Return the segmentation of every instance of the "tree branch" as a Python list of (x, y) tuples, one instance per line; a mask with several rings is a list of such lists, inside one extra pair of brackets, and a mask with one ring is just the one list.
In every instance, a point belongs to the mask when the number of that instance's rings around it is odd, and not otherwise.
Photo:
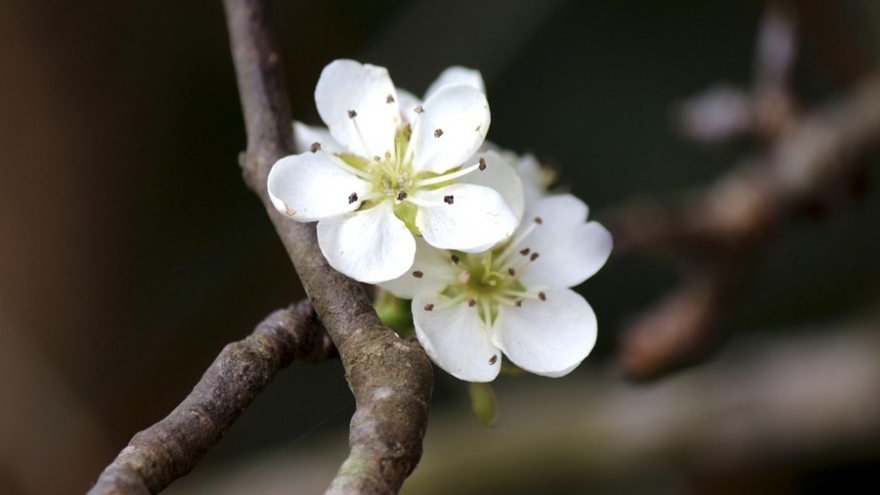
[(245, 340), (227, 345), (208, 369), (188, 397), (163, 420), (135, 435), (129, 444), (104, 471), (88, 495), (142, 495), (158, 493), (176, 479), (189, 473), (206, 453), (219, 441), (240, 415), (281, 369), (294, 360), (319, 361), (336, 356), (336, 350), (317, 319), (312, 308), (307, 302), (271, 313)]
[(339, 350), (349, 385), (356, 399), (357, 410), (352, 420), (350, 434), (351, 453), (327, 493), (396, 493), (420, 459), (433, 383), (432, 366), (423, 350), (413, 341), (404, 341), (381, 323), (361, 285), (335, 271), (325, 260), (318, 247), (314, 225), (292, 221), (276, 211), (268, 196), (266, 181), (270, 168), (278, 158), (292, 153), (292, 129), (280, 60), (264, 3), (259, 0), (224, 0), (248, 139), (247, 152), (240, 158), (246, 181), (262, 201), (322, 322)]

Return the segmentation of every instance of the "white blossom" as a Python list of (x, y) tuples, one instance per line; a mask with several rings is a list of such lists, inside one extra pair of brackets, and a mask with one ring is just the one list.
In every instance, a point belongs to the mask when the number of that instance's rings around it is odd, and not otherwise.
[(297, 141), (303, 153), (282, 158), (272, 167), (267, 186), (273, 203), (279, 211), (300, 222), (316, 221), (319, 246), (332, 267), (362, 282), (374, 283), (390, 280), (409, 270), (416, 252), (415, 235), (434, 247), (469, 252), (484, 250), (511, 235), (521, 214), (522, 196), (521, 183), (509, 164), (494, 153), (477, 154), (492, 120), (478, 73), (460, 68), (450, 69), (431, 87), (423, 103), (395, 88), (386, 69), (349, 60), (336, 60), (324, 68), (315, 91), (316, 105), (327, 130), (297, 124)]
[(477, 253), (434, 249), (420, 242), (415, 262), (408, 273), (381, 286), (398, 297), (412, 299), (412, 309), (417, 337), (433, 361), (449, 373), (463, 380), (474, 382), (492, 381), (499, 372), (503, 353), (517, 366), (535, 374), (556, 377), (569, 373), (590, 353), (596, 341), (597, 325), (595, 314), (585, 299), (569, 288), (581, 283), (601, 268), (609, 256), (612, 246), (611, 234), (596, 221), (587, 222), (588, 208), (582, 201), (569, 194), (542, 197), (528, 208), (512, 238), (486, 251)]

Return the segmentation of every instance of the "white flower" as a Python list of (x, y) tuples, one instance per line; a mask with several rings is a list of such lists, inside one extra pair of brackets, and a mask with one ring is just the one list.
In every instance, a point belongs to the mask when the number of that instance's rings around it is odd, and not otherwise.
[(491, 118), (484, 94), (461, 72), (429, 93), (424, 103), (410, 108), (399, 107), (399, 96), (386, 69), (349, 60), (336, 60), (324, 68), (315, 91), (316, 105), (328, 132), (299, 125), (297, 131), (317, 138), (304, 153), (279, 159), (269, 174), (268, 189), (274, 206), (289, 217), (302, 222), (316, 221), (319, 246), (332, 267), (362, 282), (375, 283), (398, 277), (411, 267), (416, 249), (415, 234), (435, 247), (472, 252), (486, 249), (511, 235), (516, 226), (520, 212), (511, 210), (522, 203), (521, 183), (508, 163), (493, 153), (473, 156), (484, 140)]
[(433, 249), (421, 242), (412, 269), (405, 276), (380, 285), (398, 297), (411, 298), (416, 335), (430, 357), (443, 369), (460, 379), (473, 382), (492, 381), (499, 374), (502, 352), (516, 365), (532, 373), (553, 377), (565, 375), (575, 368), (591, 351), (596, 341), (597, 324), (594, 312), (586, 301), (569, 287), (578, 285), (599, 270), (610, 254), (612, 243), (611, 234), (596, 221), (587, 222), (588, 206), (570, 194), (543, 197), (529, 208), (520, 225), (510, 240), (482, 253), (471, 253)]

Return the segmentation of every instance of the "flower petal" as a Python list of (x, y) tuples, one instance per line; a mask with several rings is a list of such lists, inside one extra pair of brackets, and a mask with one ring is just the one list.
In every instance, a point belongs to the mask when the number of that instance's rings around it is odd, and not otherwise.
[(416, 247), (414, 238), (403, 222), (393, 214), (392, 206), (389, 201), (383, 201), (374, 207), (364, 210), (328, 218), (321, 220), (317, 226), (317, 236), (322, 252), (332, 267), (344, 274), (359, 281), (373, 284), (394, 279), (400, 276), (409, 269), (413, 262)]
[(493, 342), (518, 366), (528, 371), (539, 375), (555, 377), (567, 374), (586, 358), (595, 345), (597, 334), (597, 321), (592, 308), (580, 295), (569, 289), (551, 289), (544, 292), (544, 300), (536, 298), (523, 300), (521, 307), (501, 305), (493, 330)]
[(489, 330), (479, 317), (476, 307), (470, 307), (464, 302), (454, 303), (445, 296), (428, 292), (420, 292), (413, 300), (412, 309), (417, 337), (428, 355), (438, 366), (457, 378), (471, 382), (486, 382), (494, 380), (500, 371), (501, 355), (500, 350), (490, 341)]
[(418, 115), (416, 109), (422, 105), (422, 100), (411, 93), (403, 89), (397, 88), (397, 97), (399, 109), (403, 119), (403, 123), (413, 123)]
[(371, 187), (369, 183), (337, 165), (344, 163), (333, 155), (320, 151), (315, 153), (308, 152), (298, 155), (287, 156), (277, 161), (271, 169), (268, 179), (268, 191), (274, 206), (282, 213), (300, 222), (309, 222), (355, 210), (361, 205), (356, 198), (366, 196)]
[(459, 66), (453, 66), (444, 70), (434, 82), (429, 87), (425, 94), (426, 100), (445, 86), (458, 85), (464, 85), (473, 87), (485, 94), (485, 85), (479, 71)]
[(533, 218), (540, 218), (541, 224), (535, 226), (531, 234), (519, 244), (539, 255), (521, 275), (521, 279), (528, 282), (546, 284), (557, 287), (572, 287), (578, 285), (598, 271), (609, 257), (613, 244), (611, 235), (603, 226), (596, 222), (586, 222), (588, 210), (584, 203), (570, 194), (549, 196), (538, 201), (526, 214), (521, 228), (530, 225)]
[(298, 153), (310, 152), (311, 148), (314, 143), (318, 143), (321, 150), (334, 154), (346, 152), (345, 148), (335, 140), (326, 128), (317, 126), (310, 126), (298, 121), (293, 121), (295, 148)]
[(519, 222), (523, 216), (525, 201), (524, 188), (519, 175), (511, 163), (495, 151), (487, 151), (483, 153), (478, 152), (469, 162), (476, 162), (482, 159), (486, 165), (484, 170), (472, 172), (461, 177), (455, 182), (484, 186), (498, 191)]
[(436, 190), (420, 191), (415, 194), (415, 201), (419, 206), (416, 214), (415, 223), (425, 240), (434, 247), (472, 252), (482, 251), (509, 237), (516, 227), (517, 219), (498, 192), (488, 187), (468, 184), (453, 184)]
[(336, 60), (324, 68), (316, 87), (315, 98), (318, 111), (333, 137), (351, 152), (362, 157), (384, 156), (386, 152), (394, 154), (394, 140), (397, 128), (401, 120), (398, 108), (396, 90), (386, 69), (368, 64), (361, 64), (352, 60)]
[(458, 85), (443, 87), (422, 104), (423, 111), (414, 122), (411, 146), (413, 150), (413, 166), (416, 171), (423, 171), (441, 173), (463, 164), (480, 147), (489, 129), (491, 118), (488, 104), (484, 95), (478, 90), (470, 86)]
[(432, 291), (430, 290), (441, 291), (447, 286), (454, 281), (460, 270), (455, 269), (455, 265), (451, 260), (451, 255), (449, 251), (435, 248), (431, 246), (421, 238), (416, 238), (415, 260), (411, 268), (399, 278), (379, 284), (383, 289), (387, 290), (397, 297), (407, 299), (413, 299), (416, 293), (423, 290)]

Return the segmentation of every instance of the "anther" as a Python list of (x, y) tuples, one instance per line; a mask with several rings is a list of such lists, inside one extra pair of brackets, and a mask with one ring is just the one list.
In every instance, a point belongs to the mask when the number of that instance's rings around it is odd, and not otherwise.
[(356, 192), (354, 192), (348, 197), (348, 201), (350, 205), (351, 204), (357, 201), (358, 201), (358, 196)]
[(310, 152), (314, 153), (321, 149), (321, 145), (319, 142), (315, 142), (310, 145), (309, 150)]
[(376, 162), (380, 162), (381, 160), (382, 159), (378, 156), (374, 156), (373, 159)]
[(422, 106), (421, 105), (414, 107), (414, 112), (418, 114), (424, 113), (424, 110)]
[(398, 202), (399, 201), (402, 201), (408, 197), (408, 194), (404, 191), (400, 191), (397, 197)]
[(498, 356), (496, 355), (494, 355), (490, 357), (489, 362), (488, 360), (489, 365), (493, 365), (497, 362), (498, 358)]
[(530, 252), (530, 248), (525, 248), (521, 250), (520, 249), (520, 254), (524, 256), (528, 255)]
[(484, 158), (480, 157), (482, 158), (479, 158), (479, 170), (481, 171), (485, 170), (487, 166)]
[(539, 253), (535, 252), (536, 253), (532, 253), (530, 257), (530, 261), (534, 261), (535, 260), (539, 257)]
[(546, 294), (543, 292), (539, 292), (538, 297), (541, 301), (546, 301)]
[(389, 94), (386, 98), (386, 103), (393, 103), (395, 100), (393, 96)]
[(450, 205), (452, 205), (454, 201), (454, 199), (453, 195), (448, 195), (444, 196), (444, 202)]
[(356, 117), (357, 116), (357, 112), (353, 109), (349, 110), (347, 112), (348, 117), (352, 119)]
[(444, 133), (442, 130), (442, 129), (439, 128), (435, 130), (433, 134), (435, 138), (437, 138), (441, 137)]
[(416, 278), (422, 278), (423, 276), (423, 272), (418, 270), (414, 271), (413, 270), (412, 275)]
[(543, 224), (543, 221), (541, 217), (535, 217), (534, 220), (535, 223), (539, 225)]
[(453, 254), (452, 256), (451, 254), (451, 261), (456, 264), (459, 263), (460, 259), (459, 257)]
[(477, 301), (474, 299), (470, 299), (468, 302), (468, 306), (470, 307), (474, 307), (475, 306)]
[(522, 307), (522, 300), (518, 300), (514, 303), (515, 307), (519, 308)]
[(509, 275), (514, 276), (516, 272), (514, 268), (510, 267), (512, 268), (508, 268), (507, 272), (508, 270)]
[(429, 303), (424, 306), (424, 310), (427, 311), (432, 311), (434, 307), (434, 304), (430, 303)]

